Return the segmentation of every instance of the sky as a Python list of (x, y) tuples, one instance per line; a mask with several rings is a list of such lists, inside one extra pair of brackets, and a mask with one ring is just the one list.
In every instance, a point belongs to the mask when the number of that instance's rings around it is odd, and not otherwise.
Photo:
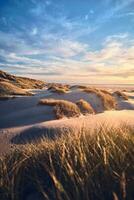
[(104, 84), (134, 84), (134, 0), (22, 0), (0, 0), (0, 69), (17, 75), (31, 77), (52, 82), (77, 83)]

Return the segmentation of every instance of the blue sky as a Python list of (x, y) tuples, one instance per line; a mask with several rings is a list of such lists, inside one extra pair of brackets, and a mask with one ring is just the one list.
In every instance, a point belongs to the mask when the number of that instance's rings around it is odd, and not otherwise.
[(134, 83), (134, 0), (22, 0), (0, 0), (0, 69), (19, 75), (32, 77), (49, 81), (83, 83)]

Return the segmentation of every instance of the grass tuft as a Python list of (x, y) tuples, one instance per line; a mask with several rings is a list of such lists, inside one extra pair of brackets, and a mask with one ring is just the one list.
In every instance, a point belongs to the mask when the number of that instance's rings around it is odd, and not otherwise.
[(56, 84), (50, 84), (52, 85), (48, 86), (48, 90), (51, 90), (49, 91), (54, 92), (60, 94), (64, 94), (68, 92), (69, 90), (69, 86), (68, 85)]
[(116, 91), (112, 94), (114, 95), (125, 100), (128, 100), (128, 96), (122, 92), (120, 91)]
[(80, 111), (77, 105), (76, 104), (69, 101), (63, 100), (47, 99), (41, 99), (39, 102), (40, 105), (54, 106), (54, 112), (56, 116), (57, 119), (60, 119), (64, 117), (76, 117), (80, 115)]
[(94, 114), (95, 112), (91, 105), (89, 105), (91, 104), (86, 101), (82, 99), (80, 99), (80, 100), (76, 102), (76, 103), (80, 110), (82, 114)]

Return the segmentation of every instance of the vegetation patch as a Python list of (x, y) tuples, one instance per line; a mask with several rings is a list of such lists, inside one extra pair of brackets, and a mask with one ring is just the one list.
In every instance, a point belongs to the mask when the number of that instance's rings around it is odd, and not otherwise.
[(35, 145), (34, 144), (26, 145), (14, 151), (10, 154), (0, 159), (0, 200), (18, 200), (31, 199), (27, 197), (33, 196), (31, 198), (41, 200), (45, 199), (50, 200), (54, 199), (59, 200), (75, 200), (73, 199), (82, 200), (80, 199), (89, 200), (114, 200), (119, 199), (124, 200), (126, 199), (133, 200), (134, 194), (133, 187), (134, 189), (134, 128), (124, 126), (116, 128), (101, 126), (95, 128), (93, 132), (83, 129), (79, 132), (77, 131), (71, 134), (66, 134), (54, 140), (44, 139), (39, 143)]
[(52, 91), (59, 94), (63, 94), (67, 93), (68, 89), (67, 91), (66, 88), (56, 88)]
[(103, 106), (105, 110), (115, 109), (117, 104), (116, 100), (115, 99), (110, 92), (109, 92), (105, 90), (101, 90), (94, 88), (87, 88), (83, 90), (84, 92), (89, 93), (93, 93), (97, 95), (95, 96), (97, 96), (101, 99)]
[(95, 112), (91, 105), (89, 105), (91, 104), (86, 101), (82, 99), (80, 99), (80, 100), (76, 102), (76, 103), (80, 110), (82, 114), (94, 114)]
[(60, 84), (52, 84), (48, 87), (48, 91), (49, 90), (52, 92), (60, 94), (64, 94), (68, 92), (69, 90), (69, 86)]
[(88, 87), (82, 90), (85, 92), (88, 93), (93, 93), (98, 94), (99, 90), (95, 88)]
[(62, 100), (48, 99), (43, 99), (39, 101), (39, 104), (44, 105), (50, 106), (54, 106), (54, 111), (57, 118), (60, 119), (64, 117), (75, 117), (80, 115), (80, 111), (77, 105), (76, 104), (69, 101)]
[(2, 81), (6, 82), (5, 81), (10, 83), (11, 84), (20, 88), (21, 89), (42, 89), (44, 87), (45, 83), (44, 81), (37, 80), (29, 78), (15, 76), (5, 72), (1, 70), (0, 71), (0, 85)]
[(115, 96), (121, 98), (125, 100), (128, 100), (128, 96), (122, 92), (120, 91), (116, 91), (112, 94)]
[(33, 95), (31, 93), (27, 92), (20, 88), (15, 85), (12, 84), (12, 83), (4, 81), (1, 81), (0, 84), (0, 92), (1, 96), (4, 95), (2, 96), (11, 95), (28, 95), (26, 96)]

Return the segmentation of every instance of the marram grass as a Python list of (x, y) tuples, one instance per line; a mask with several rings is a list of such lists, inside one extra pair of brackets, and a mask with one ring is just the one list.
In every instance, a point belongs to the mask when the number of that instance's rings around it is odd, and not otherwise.
[(31, 199), (36, 200), (93, 200), (134, 200), (134, 129), (126, 126), (122, 126), (119, 128), (115, 128), (102, 126), (92, 131), (83, 129), (79, 132), (65, 134), (59, 138), (52, 140), (44, 138), (39, 144), (28, 144), (23, 148), (18, 149), (5, 157), (0, 159), (0, 200), (27, 200)]

